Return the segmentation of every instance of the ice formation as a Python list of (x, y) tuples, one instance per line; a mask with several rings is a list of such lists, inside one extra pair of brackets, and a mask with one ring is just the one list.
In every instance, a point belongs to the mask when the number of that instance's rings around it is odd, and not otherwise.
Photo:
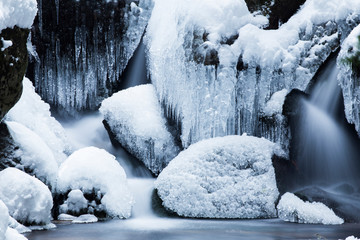
[(0, 13), (1, 11), (0, 20), (0, 31), (6, 28), (12, 28), (15, 26), (22, 28), (26, 28), (30, 29), (33, 23), (33, 21), (37, 13), (37, 0), (2, 0), (0, 7)]
[(319, 202), (311, 202), (313, 203), (303, 201), (292, 193), (286, 192), (281, 198), (277, 207), (278, 213), (279, 218), (285, 221), (301, 223), (318, 224), (343, 224), (344, 220), (335, 215), (335, 213), (325, 205)]
[[(266, 103), (276, 92), (294, 89), (305, 90), (318, 68), (329, 55), (360, 21), (360, 2), (356, 0), (308, 0), (297, 14), (276, 30), (263, 30), (260, 26), (265, 23), (263, 19), (255, 18), (250, 14), (243, 0), (213, 1), (198, 0), (194, 1), (157, 0), (146, 33), (149, 52), (149, 68), (152, 80), (161, 102), (165, 104), (168, 117), (172, 117), (174, 121), (180, 122), (181, 139), (184, 147), (203, 139), (225, 135), (246, 133), (250, 135), (262, 136), (286, 146), (287, 141), (282, 120), (265, 115)], [(208, 62), (203, 59), (210, 58)]]
[[(102, 100), (112, 94), (119, 84), (119, 78), (138, 45), (142, 37), (146, 25), (150, 16), (153, 4), (152, 0), (128, 1), (89, 1), (85, 4), (71, 0), (53, 1), (47, 1), (39, 0), (39, 22), (32, 33), (32, 39), (39, 55), (39, 61), (34, 62), (34, 78), (37, 91), (49, 103), (56, 106), (60, 113), (75, 115), (79, 111), (97, 108)], [(49, 40), (52, 35), (57, 36)], [(56, 27), (52, 26), (56, 21)], [(57, 15), (54, 14), (56, 8)]]
[(5, 204), (9, 210), (9, 214), (14, 218), (21, 223), (31, 225), (42, 225), (50, 223), (51, 215), (51, 209), (53, 205), (53, 201), (51, 193), (47, 186), (37, 179), (15, 168), (8, 168), (0, 172), (0, 198)]
[(55, 186), (56, 178), (58, 167), (57, 163), (52, 152), (46, 143), (35, 133), (21, 124), (16, 122), (6, 121), (6, 124), (9, 130), (11, 137), (14, 139), (15, 143), (19, 145), (19, 149), (16, 150), (15, 155), (20, 157), (21, 166), (24, 170), (30, 174), (35, 176), (46, 184), (51, 186)]
[[(45, 103), (35, 91), (34, 87), (29, 79), (24, 78), (23, 83), (23, 92), (21, 97), (17, 104), (8, 112), (5, 119), (8, 121), (13, 121), (21, 124), (31, 130), (42, 139), (51, 150), (57, 163), (59, 164), (65, 160), (71, 151), (71, 147), (68, 142), (64, 129), (56, 119), (51, 116), (49, 104)], [(36, 145), (35, 140), (32, 144)]]
[(103, 101), (100, 110), (115, 137), (118, 142), (133, 155), (144, 162), (145, 166), (151, 170), (154, 174), (158, 174), (178, 153), (180, 149), (175, 143), (174, 137), (170, 133), (167, 128), (167, 124), (152, 84), (138, 86), (121, 91), (115, 94), (111, 97)]
[(345, 59), (354, 56), (360, 52), (360, 45), (359, 41), (360, 31), (360, 25), (355, 28), (341, 46), (341, 50), (338, 57), (338, 65), (340, 69), (339, 75), (338, 75), (344, 98), (345, 111), (346, 117), (349, 123), (355, 124), (355, 127), (359, 135), (360, 135), (360, 97), (360, 76), (353, 72), (351, 64), (345, 62)]
[[(90, 194), (95, 195), (95, 200), (88, 205), (89, 213), (93, 211), (105, 211), (109, 217), (128, 218), (131, 213), (131, 208), (133, 204), (133, 198), (129, 191), (124, 170), (116, 160), (115, 157), (104, 150), (93, 147), (88, 147), (76, 151), (60, 166), (58, 174), (58, 185), (57, 190), (62, 193), (66, 194), (70, 191), (79, 189), (85, 194)], [(102, 203), (100, 204), (96, 204), (96, 200)], [(78, 200), (83, 202), (81, 196)], [(70, 194), (70, 201), (73, 199)]]
[(273, 155), (275, 144), (265, 139), (242, 135), (222, 137), (205, 140), (192, 145), (181, 153), (174, 159), (169, 164), (160, 174), (154, 184), (165, 207), (181, 216), (207, 218), (270, 218), (276, 216), (275, 203), (279, 194), (276, 184), (274, 170), (271, 159)]

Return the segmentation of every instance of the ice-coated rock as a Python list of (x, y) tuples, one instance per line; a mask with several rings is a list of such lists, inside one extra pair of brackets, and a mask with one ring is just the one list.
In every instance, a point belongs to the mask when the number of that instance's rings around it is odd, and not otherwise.
[(15, 168), (8, 168), (0, 172), (0, 199), (4, 202), (8, 209), (11, 216), (21, 223), (28, 225), (42, 225), (50, 223), (51, 217), (51, 209), (53, 205), (53, 201), (51, 193), (47, 186), (39, 180)]
[(344, 220), (337, 216), (335, 214), (332, 210), (322, 203), (318, 202), (305, 202), (293, 194), (288, 192), (281, 197), (277, 207), (278, 213), (279, 218), (285, 221), (300, 223), (319, 224), (343, 224)]
[(35, 91), (34, 87), (29, 79), (24, 78), (23, 83), (23, 92), (19, 101), (9, 112), (6, 116), (6, 121), (13, 121), (23, 125), (38, 135), (48, 146), (51, 150), (57, 163), (63, 162), (71, 151), (71, 147), (65, 133), (65, 131), (58, 121), (55, 118), (51, 116), (49, 104), (45, 103)]
[(273, 155), (275, 144), (267, 140), (243, 135), (222, 137), (205, 140), (192, 145), (177, 156), (160, 174), (155, 183), (156, 188), (165, 208), (176, 213), (181, 216), (207, 218), (270, 218), (276, 216), (275, 203), (278, 196), (274, 170), (271, 159)]
[[(76, 190), (80, 189), (82, 193), (90, 195), (93, 198), (91, 203), (89, 203), (88, 209), (89, 213), (105, 211), (106, 215), (109, 217), (128, 218), (131, 213), (131, 208), (133, 204), (133, 198), (128, 188), (126, 177), (124, 170), (116, 160), (115, 157), (104, 150), (93, 147), (88, 147), (76, 151), (60, 166), (58, 174), (57, 189), (60, 193), (66, 194), (72, 190)], [(83, 205), (84, 199), (80, 197), (76, 200), (80, 201), (79, 205)], [(68, 201), (74, 200), (73, 194), (70, 194)], [(100, 204), (96, 204), (96, 202), (101, 202)]]
[[(165, 106), (169, 117), (179, 124), (182, 143), (184, 147), (203, 139), (219, 136), (244, 133), (267, 138), (275, 142), (281, 142), (286, 148), (287, 138), (282, 130), (284, 126), (283, 119), (270, 117), (265, 114), (268, 100), (277, 92), (289, 92), (295, 88), (304, 91), (321, 64), (360, 21), (360, 2), (356, 0), (347, 0), (339, 2), (335, 0), (308, 0), (296, 14), (276, 30), (263, 30), (260, 26), (265, 23), (263, 19), (255, 18), (250, 14), (243, 0), (217, 1), (198, 0), (194, 1), (157, 0), (148, 25), (146, 37), (149, 50), (149, 67), (151, 78), (160, 100)], [(218, 53), (219, 63), (211, 66), (201, 63), (194, 58), (205, 43)]]
[(76, 115), (79, 111), (96, 109), (104, 98), (108, 97), (118, 88), (120, 77), (133, 53), (139, 44), (150, 16), (153, 4), (153, 0), (117, 1), (102, 0), (98, 1), (76, 1), (72, 0), (50, 1), (39, 0), (38, 22), (33, 26), (32, 38), (38, 54), (37, 59), (30, 67), (33, 71), (33, 77), (37, 91), (45, 100), (55, 107), (58, 112), (64, 115)]
[(111, 132), (115, 135), (115, 139), (128, 151), (144, 163), (146, 167), (150, 169), (155, 175), (159, 174), (164, 167), (179, 153), (180, 149), (175, 143), (175, 140), (168, 130), (167, 123), (156, 95), (153, 85), (149, 84), (134, 87), (118, 92), (111, 97), (103, 101), (100, 110), (103, 115), (106, 122), (109, 126)]
[(355, 128), (360, 136), (360, 77), (359, 72), (352, 71), (360, 66), (352, 66), (351, 62), (346, 60), (348, 57), (349, 61), (353, 57), (355, 61), (357, 57), (359, 62), (360, 46), (360, 42), (358, 37), (360, 36), (360, 25), (354, 29), (341, 46), (341, 50), (338, 57), (338, 64), (340, 71), (338, 77), (342, 90), (344, 98), (344, 102), (345, 110), (346, 117), (349, 123), (355, 124)]
[(21, 124), (16, 122), (7, 121), (6, 124), (13, 139), (19, 145), (19, 149), (15, 150), (15, 154), (21, 159), (20, 162), (21, 165), (28, 174), (33, 175), (49, 186), (55, 186), (56, 178), (58, 167), (57, 163), (52, 152), (46, 143), (35, 133)]

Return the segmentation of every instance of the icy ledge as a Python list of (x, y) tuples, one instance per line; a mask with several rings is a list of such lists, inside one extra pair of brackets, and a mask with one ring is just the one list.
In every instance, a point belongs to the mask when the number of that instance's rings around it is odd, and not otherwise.
[(100, 110), (103, 115), (106, 122), (109, 126), (111, 132), (115, 135), (115, 139), (128, 151), (144, 163), (147, 168), (151, 170), (155, 175), (159, 174), (164, 167), (177, 155), (180, 150), (176, 144), (174, 138), (167, 129), (167, 124), (155, 92), (153, 85), (149, 84), (134, 87), (118, 92), (111, 97), (103, 101)]
[(343, 224), (344, 220), (335, 215), (335, 213), (325, 205), (323, 203), (315, 202), (309, 203), (311, 202), (305, 202), (293, 194), (288, 192), (284, 194), (281, 198), (279, 203), (277, 207), (278, 213), (279, 218), (285, 221), (300, 223), (317, 224)]
[(230, 136), (205, 140), (192, 145), (177, 156), (161, 173), (155, 183), (156, 188), (165, 208), (176, 213), (181, 216), (203, 218), (270, 218), (276, 216), (275, 203), (279, 193), (276, 184), (274, 170), (271, 159), (275, 149), (275, 144), (267, 140), (245, 135), (241, 136)]

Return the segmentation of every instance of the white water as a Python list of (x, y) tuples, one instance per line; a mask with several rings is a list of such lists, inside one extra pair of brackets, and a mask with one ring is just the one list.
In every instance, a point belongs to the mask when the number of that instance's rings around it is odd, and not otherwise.
[(355, 153), (350, 139), (347, 132), (336, 120), (336, 115), (337, 105), (340, 100), (340, 89), (337, 82), (338, 71), (335, 61), (332, 61), (324, 72), (320, 77), (317, 84), (312, 92), (309, 100), (303, 100), (303, 115), (300, 126), (300, 133), (298, 166), (302, 173), (304, 173), (309, 184), (322, 183), (327, 185), (351, 180), (353, 176), (352, 169), (352, 160)]
[(89, 146), (93, 146), (104, 149), (115, 156), (125, 171), (128, 178), (128, 185), (133, 194), (135, 200), (135, 204), (133, 208), (132, 215), (133, 218), (154, 218), (156, 217), (151, 208), (151, 197), (153, 190), (153, 186), (154, 178), (152, 178), (151, 174), (145, 167), (138, 163), (138, 160), (131, 156), (124, 150), (114, 148), (111, 143), (107, 132), (102, 123), (103, 116), (98, 112), (88, 115), (87, 115), (80, 119), (65, 122), (61, 122), (73, 146), (77, 149)]

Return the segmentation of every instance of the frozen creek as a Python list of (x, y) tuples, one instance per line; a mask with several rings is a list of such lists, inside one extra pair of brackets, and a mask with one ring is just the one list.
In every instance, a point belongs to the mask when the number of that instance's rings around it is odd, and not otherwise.
[(322, 239), (344, 239), (350, 235), (360, 236), (360, 228), (359, 224), (347, 224), (331, 226), (287, 223), (277, 219), (263, 220), (218, 220), (188, 219), (172, 217), (161, 217), (156, 215), (151, 208), (151, 198), (154, 180), (151, 176), (149, 172), (142, 167), (132, 163), (132, 158), (126, 152), (112, 147), (107, 133), (102, 124), (102, 116), (97, 113), (94, 114), (85, 116), (81, 119), (74, 122), (62, 122), (71, 140), (76, 147), (94, 146), (105, 149), (116, 156), (127, 173), (130, 188), (135, 198), (136, 202), (132, 213), (132, 217), (126, 220), (114, 220), (90, 224), (69, 224), (69, 222), (53, 222), (57, 225), (56, 229), (45, 231), (35, 231), (25, 235), (30, 240), (47, 240), (51, 239), (56, 240), (78, 240), (85, 239), (89, 240), (96, 239), (158, 239), (194, 239), (198, 240), (205, 239)]

